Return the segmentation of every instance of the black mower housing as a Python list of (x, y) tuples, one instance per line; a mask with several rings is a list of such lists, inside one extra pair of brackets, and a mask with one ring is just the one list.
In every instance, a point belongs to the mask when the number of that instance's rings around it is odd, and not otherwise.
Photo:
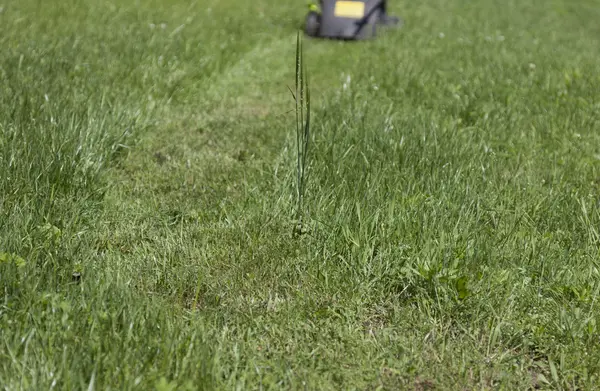
[(320, 7), (316, 7), (309, 12), (306, 18), (305, 27), (305, 31), (307, 35), (315, 37), (330, 38), (352, 40), (359, 40), (368, 39), (376, 36), (378, 26), (400, 25), (400, 19), (388, 16), (386, 12), (386, 0), (320, 0)]

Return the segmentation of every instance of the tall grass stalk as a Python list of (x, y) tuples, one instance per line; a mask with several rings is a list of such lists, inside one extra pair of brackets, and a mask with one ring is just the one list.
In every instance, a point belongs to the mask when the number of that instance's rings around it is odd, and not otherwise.
[(310, 91), (304, 58), (301, 35), (299, 31), (297, 35), (296, 56), (296, 67), (295, 94), (293, 94), (295, 102), (296, 122), (296, 140), (297, 154), (296, 169), (297, 173), (296, 194), (296, 204), (294, 234), (296, 235), (302, 233), (304, 229), (304, 197), (306, 189), (307, 178), (308, 158), (310, 135)]

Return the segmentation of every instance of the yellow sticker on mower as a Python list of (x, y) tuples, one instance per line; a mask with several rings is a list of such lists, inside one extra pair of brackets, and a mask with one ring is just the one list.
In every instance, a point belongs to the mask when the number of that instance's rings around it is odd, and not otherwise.
[(365, 13), (365, 3), (357, 1), (337, 1), (335, 5), (334, 14), (336, 17), (351, 18), (356, 18), (356, 19), (364, 17)]

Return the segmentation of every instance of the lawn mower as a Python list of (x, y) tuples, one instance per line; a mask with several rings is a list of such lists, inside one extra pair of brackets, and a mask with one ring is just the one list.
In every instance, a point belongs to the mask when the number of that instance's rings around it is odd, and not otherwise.
[(319, 3), (310, 3), (305, 22), (305, 32), (308, 36), (313, 37), (352, 40), (360, 40), (372, 38), (376, 36), (377, 27), (401, 26), (402, 22), (400, 18), (388, 15), (386, 7), (386, 0), (354, 0), (350, 1), (330, 0), (319, 0)]

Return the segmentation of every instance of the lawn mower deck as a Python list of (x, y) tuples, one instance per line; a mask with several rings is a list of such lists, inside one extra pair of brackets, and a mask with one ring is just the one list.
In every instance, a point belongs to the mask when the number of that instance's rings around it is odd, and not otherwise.
[(305, 23), (305, 31), (308, 36), (324, 38), (352, 40), (362, 40), (376, 37), (378, 27), (396, 27), (402, 24), (401, 19), (387, 14), (386, 5), (386, 0), (354, 0), (350, 1), (334, 0), (320, 0), (318, 4), (311, 4)]

